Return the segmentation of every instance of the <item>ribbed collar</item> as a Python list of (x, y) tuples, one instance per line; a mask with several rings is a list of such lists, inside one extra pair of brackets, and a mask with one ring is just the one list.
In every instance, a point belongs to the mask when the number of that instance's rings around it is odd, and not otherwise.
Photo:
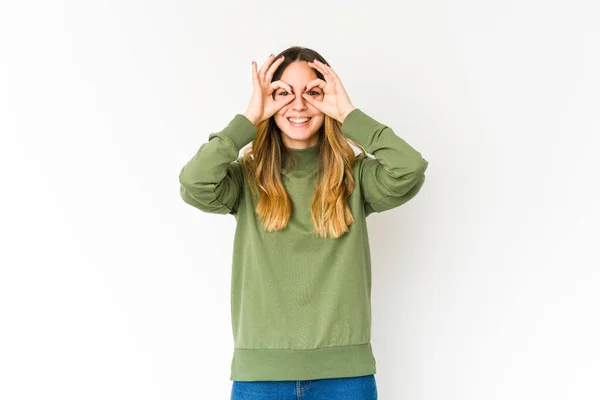
[[(319, 144), (306, 148), (302, 149), (288, 148), (295, 157), (296, 159), (295, 170), (311, 170), (316, 168), (318, 164), (319, 150)], [(286, 164), (283, 169), (286, 171), (288, 166), (293, 167), (290, 160), (286, 160)]]

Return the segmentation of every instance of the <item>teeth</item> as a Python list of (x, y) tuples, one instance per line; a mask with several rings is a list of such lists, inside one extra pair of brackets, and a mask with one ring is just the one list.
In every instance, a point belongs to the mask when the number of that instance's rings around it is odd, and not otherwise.
[(287, 119), (294, 123), (301, 123), (305, 122), (309, 120), (309, 118), (299, 119), (288, 118), (290, 119)]

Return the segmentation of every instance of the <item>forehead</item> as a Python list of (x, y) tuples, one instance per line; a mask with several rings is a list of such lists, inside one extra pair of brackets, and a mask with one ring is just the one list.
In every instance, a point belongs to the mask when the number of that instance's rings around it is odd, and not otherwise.
[(308, 82), (317, 78), (315, 70), (309, 66), (307, 62), (303, 61), (297, 61), (288, 65), (282, 74), (281, 79), (292, 86), (305, 86)]

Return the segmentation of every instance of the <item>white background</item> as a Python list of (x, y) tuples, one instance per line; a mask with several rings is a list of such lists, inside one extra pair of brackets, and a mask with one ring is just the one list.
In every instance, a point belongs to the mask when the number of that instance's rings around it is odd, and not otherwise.
[(600, 7), (596, 1), (486, 1), (250, 2), (105, 0), (101, 1), (5, 2), (0, 7), (0, 399), (229, 399), (229, 371), (233, 347), (230, 314), (230, 265), (235, 218), (202, 213), (180, 200), (178, 173), (211, 132), (220, 130), (237, 114), (245, 111), (251, 95), (251, 60), (262, 64), (268, 55), (298, 44), (318, 50), (339, 74), (354, 105), (395, 130), (429, 161), (426, 184), (419, 195), (401, 208), (369, 217), (373, 267), (373, 344), (378, 370), (376, 377), (380, 399), (440, 400), (600, 399), (599, 188), (600, 81), (599, 28)]

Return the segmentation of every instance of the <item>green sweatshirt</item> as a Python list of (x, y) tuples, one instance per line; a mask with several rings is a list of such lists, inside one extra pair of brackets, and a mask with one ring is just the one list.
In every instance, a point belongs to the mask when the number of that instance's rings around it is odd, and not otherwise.
[(249, 191), (239, 151), (256, 137), (256, 127), (244, 116), (238, 113), (222, 131), (209, 134), (208, 140), (182, 169), (179, 176), (181, 197), (186, 203), (205, 212), (233, 215), (237, 222), (233, 245), (231, 292), (231, 312), (234, 343), (230, 381), (299, 380), (361, 376), (376, 373), (376, 364), (371, 345), (371, 264), (366, 218), (370, 213), (386, 211), (404, 204), (418, 193), (424, 182), (428, 162), (414, 149), (385, 125), (375, 120), (356, 108), (345, 119), (342, 125), (342, 134), (362, 145), (372, 156), (355, 162), (352, 171), (357, 185), (348, 202), (355, 221), (339, 239), (317, 238), (310, 214), (310, 204), (316, 185), (314, 172), (318, 162), (318, 145), (304, 149), (289, 149), (297, 156), (298, 164), (292, 172), (282, 168), (282, 179), (293, 203), (293, 210), (288, 226), (282, 231), (266, 233), (254, 210), (257, 203)]

